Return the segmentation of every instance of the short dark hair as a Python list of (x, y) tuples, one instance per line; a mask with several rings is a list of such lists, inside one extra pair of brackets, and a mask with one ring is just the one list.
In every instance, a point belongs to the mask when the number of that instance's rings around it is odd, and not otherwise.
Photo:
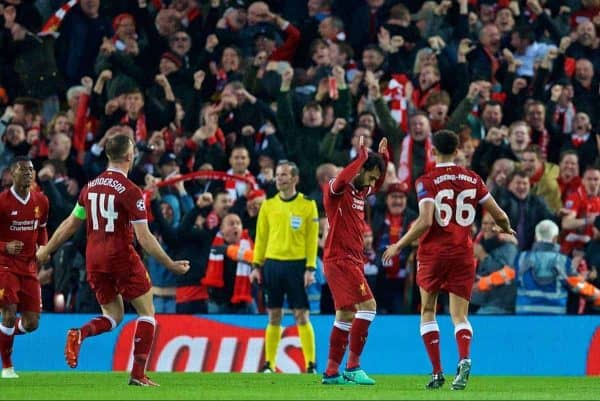
[(432, 135), (432, 141), (433, 145), (438, 152), (443, 155), (451, 155), (455, 152), (459, 145), (459, 137), (455, 132), (450, 130), (443, 129), (436, 132)]
[(123, 161), (123, 159), (126, 155), (129, 149), (129, 147), (134, 145), (132, 139), (128, 135), (124, 134), (118, 134), (108, 139), (105, 146), (105, 151), (107, 156), (110, 161)]
[(285, 165), (290, 166), (291, 170), (291, 173), (293, 177), (299, 176), (299, 169), (296, 163), (292, 161), (283, 159), (285, 160), (280, 160), (277, 164), (276, 168), (280, 166), (284, 166)]
[(508, 183), (512, 182), (516, 177), (526, 178), (529, 179), (529, 177), (526, 172), (519, 168), (520, 169), (515, 169), (513, 172), (508, 175), (507, 182)]
[(574, 149), (566, 149), (560, 153), (559, 159), (559, 163), (563, 161), (563, 159), (567, 156), (572, 155), (576, 156), (579, 161), (579, 156), (578, 152)]
[(600, 171), (600, 161), (598, 160), (597, 160), (592, 163), (587, 165), (584, 171), (584, 175), (587, 170), (596, 170)]
[(369, 171), (375, 168), (378, 168), (382, 174), (386, 171), (386, 164), (381, 154), (373, 152), (369, 152), (367, 160), (363, 163), (362, 170)]
[(14, 101), (13, 103), (23, 105), (26, 113), (37, 114), (41, 113), (41, 102), (37, 99), (31, 97), (27, 97), (23, 96), (25, 97), (17, 97)]
[(24, 155), (18, 155), (20, 156), (16, 156), (10, 161), (9, 168), (11, 172), (14, 168), (16, 168), (17, 164), (21, 162), (30, 162), (31, 160), (28, 156)]
[(540, 146), (536, 144), (530, 144), (524, 149), (523, 153), (534, 153), (539, 161), (540, 160), (541, 160), (543, 156), (543, 154), (542, 150)]

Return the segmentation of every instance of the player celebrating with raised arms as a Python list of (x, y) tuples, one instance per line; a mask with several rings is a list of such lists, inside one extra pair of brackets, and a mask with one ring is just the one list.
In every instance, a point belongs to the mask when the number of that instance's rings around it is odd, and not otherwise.
[[(49, 207), (48, 199), (43, 193), (30, 190), (34, 177), (34, 168), (32, 162), (24, 156), (17, 156), (11, 162), (10, 171), (14, 185), (0, 194), (0, 302), (2, 318), (0, 325), (0, 354), (2, 361), (2, 378), (18, 378), (12, 363), (12, 354), (14, 335), (27, 333), (37, 329), (41, 310), (41, 288), (38, 276), (38, 268), (35, 258), (36, 246), (45, 244), (47, 240), (46, 225)], [(17, 311), (21, 314), (18, 318)]]
[(126, 177), (134, 162), (134, 143), (130, 135), (118, 134), (108, 140), (104, 148), (109, 161), (106, 171), (91, 181), (82, 189), (76, 206), (72, 213), (56, 230), (46, 246), (38, 250), (37, 257), (40, 262), (45, 263), (54, 251), (77, 231), (83, 223), (87, 220), (87, 237), (86, 260), (87, 279), (95, 293), (103, 314), (93, 319), (80, 328), (68, 330), (65, 352), (66, 361), (71, 368), (77, 367), (81, 343), (85, 338), (113, 330), (122, 320), (124, 313), (123, 300), (129, 300), (139, 315), (134, 335), (133, 364), (129, 384), (140, 386), (158, 386), (145, 375), (146, 363), (154, 337), (156, 323), (152, 298), (151, 283), (146, 270), (132, 243), (134, 230), (139, 244), (163, 266), (176, 274), (185, 274), (189, 269), (189, 261), (173, 261), (164, 251), (148, 227), (146, 211), (141, 189)]
[(432, 136), (433, 149), (436, 159), (436, 167), (416, 180), (416, 189), (419, 202), (419, 215), (412, 226), (400, 240), (387, 248), (382, 257), (384, 262), (389, 262), (401, 249), (418, 240), (416, 281), (420, 289), (421, 301), (421, 317), (420, 332), (433, 367), (432, 378), (425, 388), (434, 389), (442, 387), (445, 381), (441, 367), (439, 341), (439, 329), (435, 315), (438, 294), (441, 288), (449, 292), (450, 314), (454, 325), (459, 357), (457, 373), (452, 383), (452, 390), (462, 390), (466, 387), (471, 368), (470, 347), (473, 330), (467, 318), (469, 302), (475, 274), (471, 228), (476, 216), (476, 208), (479, 203), (491, 215), (502, 232), (514, 235), (508, 217), (489, 193), (481, 178), (476, 173), (452, 163), (458, 150), (459, 138), (453, 131), (441, 130)]
[[(359, 138), (359, 151), (357, 157), (323, 188), (324, 205), (330, 229), (326, 241), (323, 260), (325, 273), (333, 298), (336, 311), (335, 320), (330, 337), (329, 353), (327, 367), (322, 379), (322, 384), (353, 384), (372, 385), (376, 382), (367, 375), (360, 365), (360, 356), (365, 345), (369, 327), (376, 315), (376, 302), (364, 275), (363, 229), (366, 223), (364, 210), (367, 196), (377, 193), (384, 180), (388, 160), (387, 139), (382, 139), (379, 145), (378, 153), (369, 152), (364, 143), (364, 135)], [(350, 351), (345, 370), (342, 376), (339, 372), (339, 368), (349, 342)]]

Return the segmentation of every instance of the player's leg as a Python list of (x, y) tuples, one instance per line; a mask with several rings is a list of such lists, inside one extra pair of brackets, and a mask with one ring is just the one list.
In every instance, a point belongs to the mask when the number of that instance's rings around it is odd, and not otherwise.
[(156, 325), (155, 314), (152, 291), (148, 290), (145, 294), (131, 300), (132, 305), (138, 314), (134, 336), (133, 365), (129, 384), (133, 385), (148, 386), (158, 386), (158, 384), (150, 380), (146, 375), (146, 367), (147, 361), (152, 345), (154, 338)]
[(265, 291), (267, 312), (268, 314), (268, 323), (265, 332), (265, 362), (260, 372), (269, 373), (275, 372), (276, 366), (276, 358), (282, 330), (281, 324), (283, 313), (284, 289), (282, 277), (285, 266), (281, 266), (281, 262), (270, 260), (266, 260), (263, 269), (263, 287)]
[(456, 375), (452, 383), (452, 389), (457, 390), (461, 390), (466, 387), (469, 377), (471, 369), (470, 348), (473, 332), (472, 328), (467, 318), (472, 289), (475, 278), (475, 268), (473, 258), (461, 259), (463, 258), (448, 262), (453, 268), (448, 273), (447, 282), (446, 286), (450, 296), (449, 301), (450, 313), (455, 329), (455, 336), (458, 347), (459, 359)]
[(289, 262), (290, 266), (286, 270), (286, 285), (285, 290), (288, 297), (287, 299), (290, 307), (293, 311), (298, 330), (303, 354), (305, 362), (305, 371), (308, 373), (316, 373), (316, 362), (315, 339), (314, 330), (309, 317), (309, 305), (308, 296), (304, 285), (305, 263), (301, 262)]
[(17, 309), (17, 304), (6, 304), (2, 306), (2, 321), (0, 324), (0, 354), (2, 361), (2, 378), (19, 378), (14, 371), (12, 359), (12, 355), (15, 329), (15, 325)]
[[(360, 358), (368, 337), (368, 330), (376, 314), (376, 300), (372, 298), (357, 304), (357, 310), (354, 316), (350, 332), (350, 350), (346, 368), (344, 375), (353, 382), (364, 385), (374, 385), (376, 381), (369, 377), (360, 365)], [(368, 286), (365, 288), (368, 290)]]
[(471, 369), (470, 348), (473, 332), (472, 328), (467, 318), (468, 314), (469, 300), (450, 292), (449, 304), (451, 317), (455, 328), (455, 336), (458, 348), (459, 357), (459, 361), (456, 375), (452, 383), (452, 389), (457, 390), (462, 390), (466, 387), (469, 377)]
[(12, 355), (14, 339), (15, 334), (24, 334), (25, 329), (21, 320), (17, 315), (18, 310), (26, 314), (28, 319), (27, 324), (32, 329), (37, 328), (37, 324), (41, 310), (41, 294), (39, 288), (39, 283), (36, 278), (16, 275), (9, 272), (3, 272), (0, 276), (0, 286), (3, 290), (2, 303), (2, 321), (0, 324), (0, 355), (2, 359), (2, 378), (19, 378), (14, 369), (12, 359)]
[(67, 364), (72, 368), (77, 368), (80, 349), (83, 340), (89, 337), (98, 335), (112, 330), (119, 325), (123, 318), (124, 310), (123, 299), (117, 292), (111, 275), (106, 273), (98, 273), (92, 274), (88, 273), (88, 281), (91, 288), (95, 293), (97, 300), (101, 307), (102, 315), (95, 317), (79, 328), (68, 329), (65, 350), (65, 356)]
[(436, 311), (438, 292), (429, 292), (420, 286), (421, 306), (421, 316), (420, 333), (422, 338), (429, 358), (432, 365), (432, 376), (431, 380), (426, 387), (430, 389), (434, 389), (442, 387), (445, 381), (441, 367), (440, 348), (440, 338), (439, 327), (436, 320)]
[(309, 318), (309, 309), (294, 309), (293, 311), (298, 330), (300, 341), (305, 362), (305, 369), (306, 373), (316, 373), (316, 353), (314, 329)]
[(339, 373), (339, 368), (344, 356), (348, 345), (350, 332), (354, 315), (354, 310), (348, 310), (336, 309), (335, 319), (330, 336), (328, 359), (327, 366), (322, 379), (322, 384), (347, 384), (352, 383)]

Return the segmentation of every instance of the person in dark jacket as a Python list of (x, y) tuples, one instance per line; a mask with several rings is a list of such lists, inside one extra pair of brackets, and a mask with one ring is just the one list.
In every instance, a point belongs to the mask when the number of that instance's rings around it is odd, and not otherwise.
[(534, 241), (535, 228), (536, 224), (545, 219), (556, 220), (556, 216), (552, 213), (544, 200), (540, 197), (530, 193), (531, 185), (528, 177), (526, 173), (520, 170), (516, 170), (510, 176), (508, 180), (508, 189), (500, 187), (493, 194), (499, 205), (508, 215), (512, 226), (514, 226), (517, 233), (518, 246), (520, 251), (530, 249)]

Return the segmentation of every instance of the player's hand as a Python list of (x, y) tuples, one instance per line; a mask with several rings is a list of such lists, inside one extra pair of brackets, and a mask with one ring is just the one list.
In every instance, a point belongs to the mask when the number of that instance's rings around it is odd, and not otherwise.
[(378, 151), (378, 153), (385, 157), (389, 156), (388, 155), (388, 146), (387, 138), (383, 137), (385, 138), (382, 138), (379, 144)]
[(253, 268), (249, 276), (249, 279), (251, 284), (255, 282), (257, 282), (257, 284), (262, 284), (262, 275), (260, 269), (261, 268)]
[(24, 246), (24, 243), (20, 241), (16, 240), (12, 241), (11, 241), (6, 244), (6, 250), (8, 254), (13, 255), (18, 255), (22, 250)]
[(505, 227), (504, 229), (501, 227), (497, 225), (496, 225), (491, 229), (495, 232), (498, 233), (502, 233), (511, 235), (515, 236), (517, 235), (516, 231), (509, 226), (510, 227)]
[(168, 271), (169, 270), (175, 274), (180, 275), (187, 273), (190, 268), (190, 262), (187, 260), (179, 260), (171, 263), (172, 264), (168, 267)]
[(42, 246), (37, 250), (36, 254), (36, 258), (39, 264), (42, 265), (47, 264), (50, 260), (50, 256), (48, 252), (46, 250), (46, 246)]
[(304, 274), (304, 287), (306, 288), (313, 284), (316, 281), (315, 276), (315, 271), (313, 270), (306, 270)]
[(388, 247), (385, 251), (382, 256), (382, 259), (383, 263), (387, 264), (391, 263), (392, 258), (397, 255), (400, 251), (400, 248), (396, 242), (395, 244), (388, 246)]

